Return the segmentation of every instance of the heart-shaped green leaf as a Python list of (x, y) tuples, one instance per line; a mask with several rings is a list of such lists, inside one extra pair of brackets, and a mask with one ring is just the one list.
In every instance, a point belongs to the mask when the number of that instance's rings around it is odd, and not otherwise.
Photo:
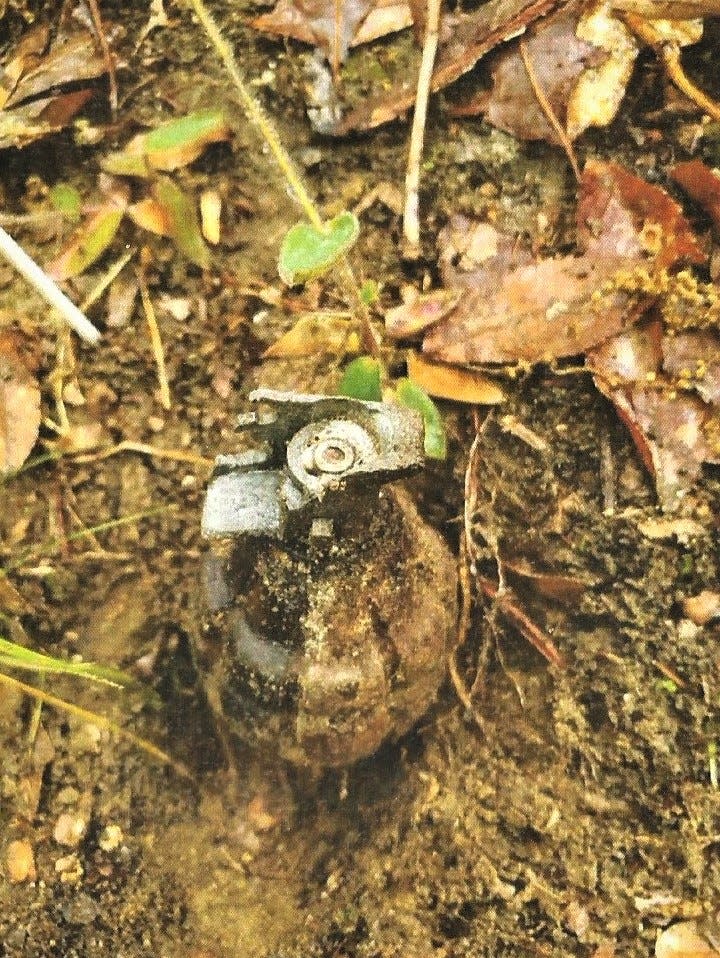
[(359, 223), (357, 217), (346, 210), (328, 222), (322, 230), (308, 223), (298, 223), (289, 230), (283, 241), (280, 252), (278, 266), (280, 277), (289, 286), (305, 282), (322, 275), (330, 269), (338, 259), (354, 245), (359, 233)]

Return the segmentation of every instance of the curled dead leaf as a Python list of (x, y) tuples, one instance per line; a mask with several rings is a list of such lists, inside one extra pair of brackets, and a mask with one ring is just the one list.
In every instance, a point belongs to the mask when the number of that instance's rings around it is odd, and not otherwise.
[(6, 334), (0, 337), (0, 475), (19, 468), (25, 462), (37, 440), (41, 420), (40, 401), (41, 397), (37, 381), (22, 362), (18, 348), (12, 337)]
[(408, 376), (415, 384), (420, 386), (431, 396), (476, 405), (495, 405), (503, 402), (505, 398), (503, 390), (492, 380), (479, 371), (431, 361), (415, 351), (411, 351), (407, 358)]
[(429, 328), (436, 323), (450, 315), (460, 299), (460, 291), (454, 290), (438, 290), (427, 294), (421, 294), (398, 306), (388, 310), (385, 315), (386, 332), (391, 338), (398, 339), (409, 338)]

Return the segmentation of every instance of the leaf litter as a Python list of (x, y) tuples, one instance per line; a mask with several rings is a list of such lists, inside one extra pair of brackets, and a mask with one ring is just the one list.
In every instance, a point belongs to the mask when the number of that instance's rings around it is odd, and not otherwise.
[(579, 254), (536, 259), (513, 238), (487, 223), (472, 223), (463, 217), (452, 220), (439, 236), (441, 274), (447, 287), (387, 312), (387, 334), (398, 339), (423, 331), (423, 354), (440, 363), (483, 365), (551, 363), (583, 354), (600, 390), (612, 400), (635, 440), (644, 463), (655, 476), (659, 501), (668, 510), (675, 508), (697, 477), (704, 462), (717, 462), (720, 454), (720, 420), (717, 414), (720, 342), (716, 329), (692, 330), (692, 326), (712, 324), (719, 311), (714, 287), (698, 285), (687, 271), (674, 272), (679, 265), (704, 264), (708, 255), (679, 205), (664, 189), (641, 179), (618, 164), (595, 160), (587, 162), (579, 187), (576, 233)]
[[(23, 146), (66, 127), (93, 95), (95, 89), (89, 84), (107, 73), (107, 63), (92, 33), (86, 30), (60, 30), (51, 41), (48, 25), (41, 23), (28, 30), (3, 62), (0, 83), (0, 149)], [(119, 31), (113, 31), (113, 39), (119, 38)]]

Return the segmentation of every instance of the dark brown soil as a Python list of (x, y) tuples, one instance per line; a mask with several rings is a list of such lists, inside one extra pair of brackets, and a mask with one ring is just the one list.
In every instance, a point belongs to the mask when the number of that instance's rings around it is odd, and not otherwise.
[[(652, 955), (658, 930), (679, 917), (717, 922), (720, 897), (720, 792), (711, 780), (712, 757), (720, 735), (720, 655), (717, 625), (697, 626), (682, 616), (682, 599), (718, 585), (718, 471), (709, 468), (667, 528), (628, 434), (584, 373), (541, 369), (507, 381), (508, 403), (484, 420), (477, 473), (479, 573), (494, 577), (493, 540), (508, 559), (583, 581), (560, 602), (513, 578), (517, 604), (554, 640), (566, 665), (550, 667), (499, 613), (479, 602), (459, 662), (464, 682), (476, 682), (476, 715), (466, 714), (449, 680), (414, 732), (358, 766), (308, 781), (265, 755), (241, 755), (236, 777), (224, 773), (189, 646), (197, 622), (201, 556), (199, 516), (208, 467), (130, 453), (81, 461), (71, 456), (36, 467), (3, 483), (0, 550), (23, 606), (2, 612), (2, 635), (56, 654), (142, 668), (161, 698), (154, 707), (56, 680), (47, 689), (88, 709), (111, 713), (127, 729), (160, 744), (192, 771), (190, 780), (86, 719), (45, 706), (33, 746), (28, 744), (33, 718), (28, 701), (0, 685), (0, 958), (255, 958), (593, 955), (601, 944), (615, 943), (617, 955)], [(149, 242), (151, 294), (190, 299), (187, 320), (159, 311), (173, 400), (167, 413), (158, 402), (155, 369), (140, 307), (128, 325), (107, 331), (99, 348), (78, 347), (79, 379), (87, 404), (70, 410), (73, 423), (102, 423), (108, 443), (127, 439), (209, 457), (234, 449), (234, 423), (251, 383), (330, 391), (340, 375), (336, 359), (260, 364), (260, 353), (294, 317), (250, 292), (275, 285), (278, 241), (299, 215), (237, 107), (226, 76), (184, 8), (170, 8), (171, 23), (134, 50), (149, 7), (108, 2), (102, 14), (125, 24), (122, 110), (99, 146), (77, 147), (68, 133), (0, 156), (0, 189), (7, 211), (23, 212), (30, 190), (62, 180), (91, 191), (103, 152), (177, 110), (222, 102), (235, 116), (233, 145), (216, 145), (178, 178), (191, 190), (212, 186), (224, 195), (229, 222), (211, 269), (202, 275), (162, 240), (141, 239), (128, 224), (122, 242)], [(451, 213), (494, 214), (533, 236), (542, 210), (548, 247), (570, 243), (575, 190), (563, 156), (551, 147), (524, 146), (476, 121), (450, 122), (434, 100), (422, 192), (427, 262), (409, 268), (400, 261), (400, 218), (380, 203), (369, 207), (354, 259), (359, 275), (382, 282), (382, 304), (396, 304), (401, 286), (435, 273), (434, 239)], [(303, 110), (303, 49), (257, 37), (243, 23), (248, 6), (216, 10), (258, 90), (328, 215), (351, 206), (381, 181), (403, 184), (406, 126), (397, 126), (351, 141), (329, 141), (312, 134)], [(581, 142), (581, 153), (617, 159), (663, 183), (668, 160), (683, 157), (689, 118), (683, 111), (660, 114), (664, 83), (654, 60), (646, 58), (614, 126)], [(407, 485), (423, 513), (456, 551), (467, 455), (474, 432), (468, 411), (446, 403), (450, 459)], [(36, 336), (48, 417), (56, 342), (39, 303), (0, 265), (1, 318)], [(35, 853), (37, 880), (10, 883), (5, 850), (14, 839), (28, 839)], [(69, 506), (88, 527), (154, 510), (151, 514), (57, 548), (61, 516), (74, 532)], [(378, 73), (393, 69), (393, 39), (351, 55), (349, 86), (376, 61)], [(693, 55), (698, 77), (713, 90), (713, 32)], [(56, 840), (63, 814), (86, 826), (75, 846)], [(29, 232), (19, 237), (42, 262), (56, 251)], [(5, 21), (9, 45), (20, 28), (14, 6)], [(323, 305), (342, 302), (330, 284), (317, 289)], [(99, 96), (94, 122), (110, 119)], [(536, 434), (529, 445), (512, 422)]]

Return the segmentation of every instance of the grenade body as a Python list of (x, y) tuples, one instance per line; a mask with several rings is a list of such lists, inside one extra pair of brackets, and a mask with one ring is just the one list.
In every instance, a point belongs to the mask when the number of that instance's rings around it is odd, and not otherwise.
[(370, 500), (360, 498), (324, 529), (317, 523), (286, 536), (246, 536), (213, 544), (205, 565), (207, 608), (199, 652), (207, 678), (208, 697), (227, 733), (244, 743), (310, 769), (347, 766), (373, 753), (384, 741), (398, 739), (416, 723), (434, 699), (445, 674), (446, 658), (456, 619), (455, 563), (444, 541), (421, 518), (404, 490), (390, 485)]

